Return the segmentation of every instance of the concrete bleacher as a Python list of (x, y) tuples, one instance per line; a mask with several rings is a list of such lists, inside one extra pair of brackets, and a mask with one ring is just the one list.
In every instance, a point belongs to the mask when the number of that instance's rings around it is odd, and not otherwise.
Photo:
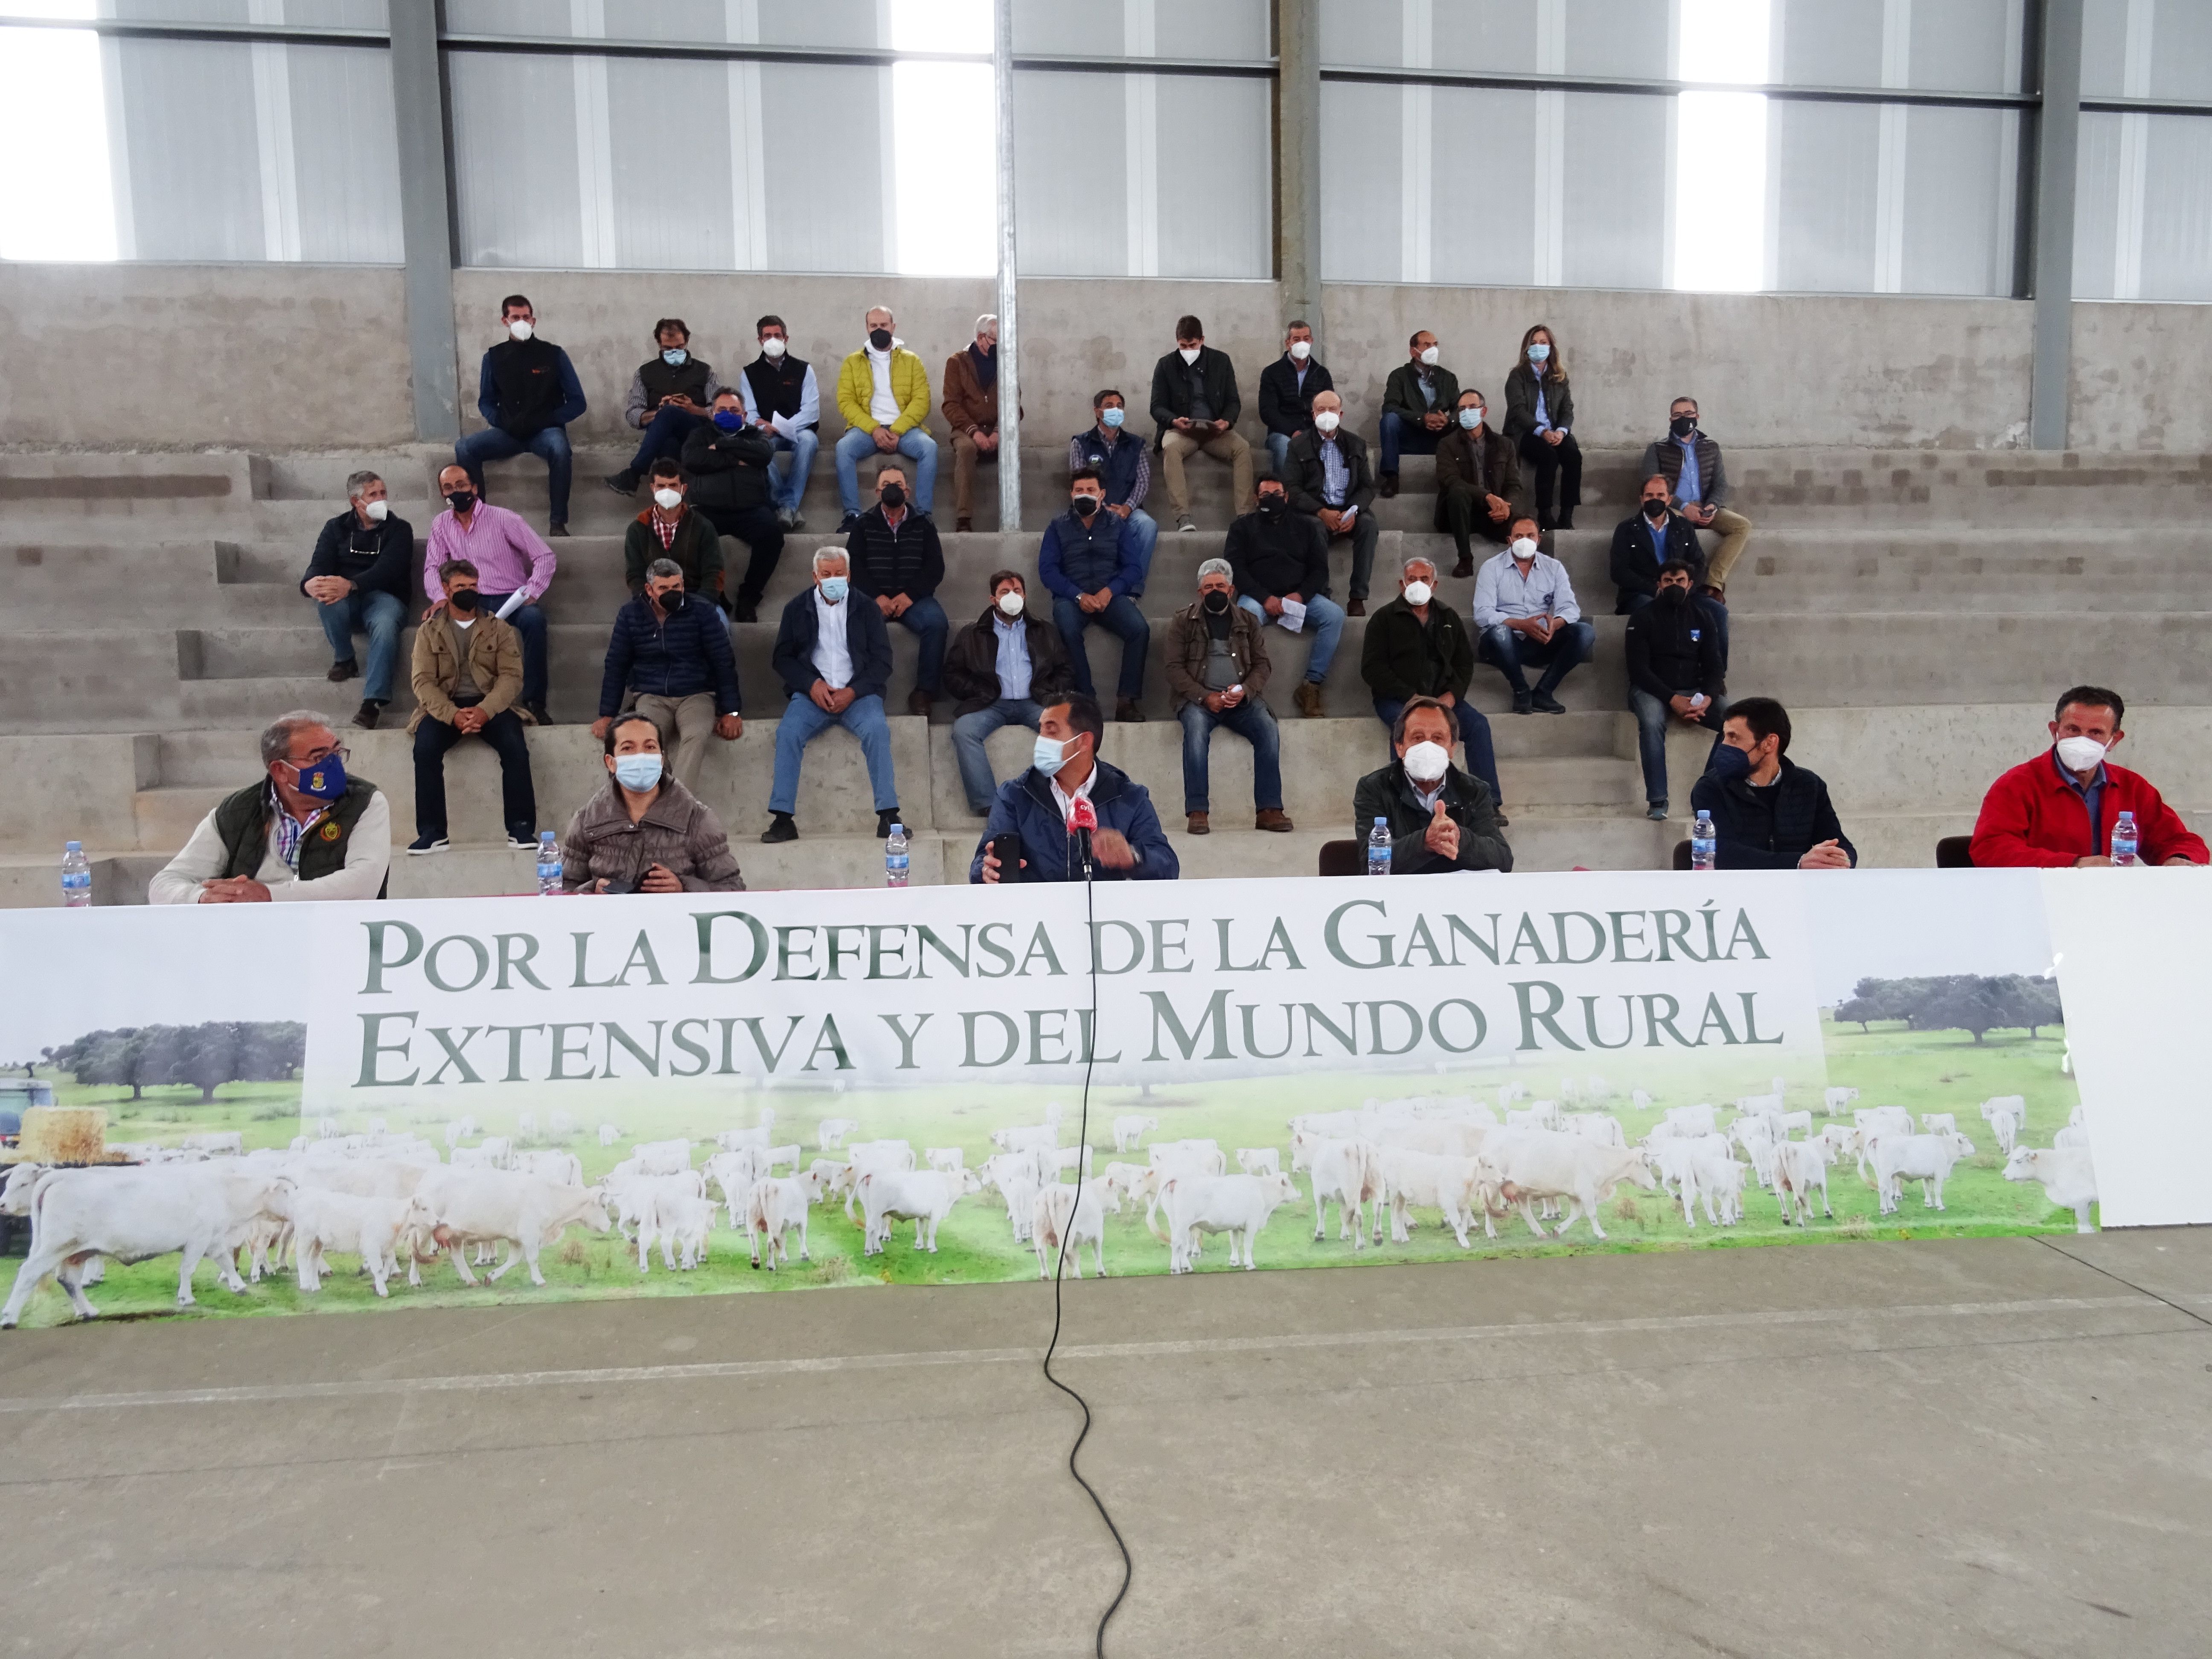
[[(1733, 580), (1731, 694), (1780, 696), (1797, 722), (1793, 756), (1826, 777), (1868, 864), (1928, 865), (1936, 836), (1966, 830), (1985, 781), (2039, 745), (2051, 692), (2077, 678), (2111, 682), (2130, 699), (2127, 750), (2195, 823), (2212, 804), (2212, 690), (2193, 641), (2212, 609), (2212, 580), (2196, 552), (2212, 488), (2203, 458), (1926, 450), (1729, 450), (1736, 503), (1759, 526)], [(296, 585), (318, 526), (342, 505), (343, 477), (362, 465), (384, 472), (398, 513), (427, 533), (441, 446), (377, 453), (19, 453), (0, 457), (0, 903), (53, 903), (59, 842), (74, 836), (94, 855), (96, 900), (131, 903), (214, 799), (255, 775), (254, 733), (274, 714), (304, 705), (338, 720), (362, 773), (392, 795), (398, 842), (412, 836), (404, 647), (397, 698), (377, 732), (344, 726), (362, 686), (327, 683), (328, 649)], [(1672, 822), (1645, 820), (1606, 548), (1635, 492), (1634, 451), (1593, 451), (1577, 528), (1551, 538), (1598, 630), (1598, 654), (1562, 688), (1567, 716), (1511, 717), (1499, 677), (1479, 666), (1471, 696), (1492, 718), (1519, 867), (1661, 867), (1680, 835), (1704, 742), (1679, 737), (1670, 747)], [(1289, 836), (1251, 830), (1249, 749), (1231, 736), (1214, 744), (1212, 836), (1183, 835), (1179, 739), (1159, 662), (1170, 616), (1190, 599), (1198, 562), (1219, 551), (1229, 509), (1225, 468), (1194, 463), (1196, 533), (1163, 532), (1144, 605), (1154, 629), (1141, 723), (1109, 726), (1104, 754), (1150, 787), (1189, 875), (1310, 872), (1321, 842), (1349, 834), (1352, 784), (1386, 755), (1358, 669), (1364, 622), (1351, 620), (1327, 685), (1329, 719), (1300, 720), (1291, 704), (1306, 643), (1271, 629), (1269, 701), (1283, 724)], [(841, 885), (880, 880), (881, 853), (856, 744), (832, 732), (809, 750), (795, 844), (761, 846), (780, 690), (768, 666), (777, 608), (805, 584), (811, 550), (832, 538), (839, 513), (825, 454), (757, 623), (735, 629), (748, 726), (738, 743), (714, 745), (704, 781), (753, 886)], [(642, 503), (620, 501), (598, 481), (627, 458), (613, 450), (580, 452), (560, 574), (550, 594), (555, 726), (531, 734), (542, 826), (557, 828), (604, 775), (591, 737), (608, 620), (623, 599), (621, 533)], [(915, 640), (895, 628), (891, 729), (917, 883), (963, 879), (979, 825), (962, 799), (950, 744), (950, 702), (929, 722), (903, 714)], [(501, 843), (495, 758), (472, 744), (448, 757), (453, 851), (394, 863), (395, 896), (527, 890), (531, 858)], [(995, 475), (982, 470), (975, 533), (947, 534), (944, 603), (957, 627), (985, 608), (987, 574), (1001, 565), (1034, 572), (1037, 532), (1065, 498), (1065, 448), (1024, 453), (1024, 533), (999, 533)], [(1450, 568), (1451, 540), (1433, 532), (1431, 464), (1409, 457), (1401, 495), (1376, 506), (1382, 532), (1373, 603), (1394, 592), (1398, 561), (1418, 551)], [(544, 525), (544, 470), (528, 459), (491, 468), (489, 495)], [(1092, 631), (1093, 678), (1110, 697), (1121, 642)], [(1002, 778), (1024, 763), (1030, 734), (1010, 730), (992, 748)], [(939, 477), (938, 521), (951, 525), (949, 471)], [(1445, 578), (1444, 598), (1464, 609), (1469, 583)], [(1333, 560), (1340, 599), (1350, 556), (1340, 543)]]

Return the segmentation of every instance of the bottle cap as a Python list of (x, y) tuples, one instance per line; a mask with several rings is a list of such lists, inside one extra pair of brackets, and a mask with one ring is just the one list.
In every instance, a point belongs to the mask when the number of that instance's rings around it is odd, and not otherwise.
[(1387, 826), (1387, 817), (1383, 816), (1376, 816), (1373, 820), (1374, 826)]
[(65, 841), (65, 852), (82, 852), (82, 843), (75, 840)]

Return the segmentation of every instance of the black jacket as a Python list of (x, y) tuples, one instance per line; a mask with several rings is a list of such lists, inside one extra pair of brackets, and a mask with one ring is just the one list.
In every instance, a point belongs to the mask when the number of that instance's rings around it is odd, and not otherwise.
[(1716, 629), (1703, 605), (1693, 599), (1676, 607), (1657, 600), (1632, 611), (1626, 627), (1624, 653), (1631, 685), (1665, 702), (1676, 694), (1697, 690), (1716, 699), (1723, 689), (1724, 666), (1720, 659)]
[[(973, 623), (955, 632), (948, 641), (943, 662), (943, 686), (947, 695), (957, 700), (956, 715), (975, 712), (997, 702), (1004, 695), (998, 672), (997, 606), (993, 604)], [(1025, 608), (1021, 620), (1032, 672), (1028, 699), (1045, 707), (1065, 699), (1074, 689), (1072, 662), (1063, 637), (1047, 611), (1041, 613)]]
[[(815, 607), (816, 587), (811, 583), (783, 607), (771, 662), (791, 697), (805, 697), (820, 674), (811, 660), (819, 630)], [(891, 668), (891, 653), (885, 621), (873, 602), (849, 590), (843, 604), (848, 611), (847, 644), (854, 663), (851, 686), (856, 698), (884, 694)]]
[(1172, 429), (1175, 419), (1190, 416), (1192, 404), (1188, 383), (1191, 367), (1202, 374), (1206, 400), (1212, 412), (1211, 418), (1228, 422), (1232, 428), (1241, 415), (1241, 398), (1233, 365), (1227, 355), (1210, 346), (1203, 346), (1195, 365), (1186, 367), (1177, 349), (1165, 354), (1156, 365), (1150, 395), (1150, 410), (1158, 425), (1157, 442)]
[(1304, 390), (1299, 389), (1296, 364), (1285, 352), (1261, 371), (1259, 389), (1259, 415), (1269, 433), (1291, 436), (1310, 426), (1311, 402), (1320, 392), (1335, 391), (1329, 371), (1316, 359), (1308, 359)]
[(769, 465), (776, 452), (773, 437), (754, 427), (744, 427), (733, 433), (724, 432), (708, 422), (694, 428), (686, 436), (679, 456), (694, 507), (735, 510), (766, 506), (770, 502)]
[(1226, 536), (1224, 556), (1231, 565), (1238, 595), (1262, 602), (1269, 598), (1297, 593), (1306, 599), (1329, 592), (1328, 538), (1316, 519), (1286, 509), (1273, 521), (1256, 511), (1234, 519)]
[[(1291, 507), (1300, 514), (1316, 514), (1328, 505), (1323, 496), (1327, 477), (1321, 452), (1324, 441), (1317, 431), (1310, 429), (1292, 438), (1287, 458), (1287, 489)], [(1356, 507), (1364, 514), (1370, 509), (1376, 495), (1376, 478), (1364, 439), (1340, 425), (1334, 439), (1348, 473), (1344, 507)]]
[(1856, 850), (1843, 832), (1822, 779), (1784, 758), (1775, 783), (1760, 788), (1741, 778), (1724, 783), (1708, 773), (1692, 788), (1692, 810), (1710, 811), (1717, 833), (1717, 866), (1725, 869), (1795, 868), (1804, 854), (1819, 842), (1834, 839), (1856, 866)]
[(909, 505), (896, 530), (888, 523), (880, 505), (868, 508), (848, 538), (847, 550), (852, 590), (867, 598), (907, 596), (917, 601), (932, 597), (945, 576), (945, 561), (936, 526)]
[(1629, 596), (1656, 594), (1660, 565), (1667, 560), (1680, 560), (1690, 566), (1693, 586), (1703, 581), (1707, 560), (1693, 529), (1681, 515), (1670, 512), (1665, 525), (1665, 559), (1656, 556), (1647, 525), (1640, 512), (1615, 526), (1609, 552), (1609, 573), (1616, 591), (1616, 614), (1628, 614), (1634, 610)]
[[(1500, 427), (1504, 436), (1517, 444), (1524, 435), (1535, 430), (1535, 409), (1538, 383), (1534, 371), (1524, 362), (1509, 372), (1505, 384), (1506, 412)], [(1547, 422), (1554, 429), (1565, 431), (1572, 428), (1574, 416), (1570, 383), (1564, 376), (1542, 382)]]
[(1361, 675), (1375, 697), (1393, 702), (1449, 691), (1455, 699), (1464, 696), (1473, 673), (1474, 654), (1463, 617), (1433, 595), (1429, 605), (1430, 620), (1426, 630), (1401, 594), (1369, 616), (1362, 650)]
[(649, 600), (641, 595), (623, 606), (615, 621), (605, 659), (599, 711), (601, 718), (619, 713), (626, 690), (676, 699), (706, 692), (714, 694), (717, 715), (741, 712), (738, 681), (726, 627), (717, 607), (707, 598), (690, 594), (684, 607), (664, 619), (656, 616)]
[(1354, 836), (1364, 850), (1375, 817), (1385, 817), (1393, 843), (1392, 873), (1426, 873), (1464, 870), (1512, 870), (1513, 856), (1497, 823), (1496, 804), (1486, 784), (1454, 766), (1447, 770), (1443, 795), (1448, 816), (1460, 827), (1457, 861), (1448, 860), (1425, 846), (1425, 835), (1433, 813), (1421, 805), (1400, 760), (1361, 778), (1355, 788)]
[[(410, 526), (395, 514), (390, 514), (371, 531), (363, 531), (351, 505), (323, 526), (301, 586), (303, 593), (307, 580), (331, 574), (347, 579), (362, 591), (389, 592), (411, 606), (410, 575), (414, 567), (414, 543)], [(356, 532), (374, 550), (366, 553), (355, 550)]]

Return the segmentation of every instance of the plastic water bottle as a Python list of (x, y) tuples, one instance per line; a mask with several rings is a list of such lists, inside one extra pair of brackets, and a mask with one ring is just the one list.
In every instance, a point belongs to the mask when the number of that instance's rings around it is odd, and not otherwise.
[(540, 832), (537, 854), (538, 890), (540, 896), (555, 896), (562, 891), (562, 864), (554, 831), (544, 830)]
[(886, 840), (885, 865), (887, 887), (902, 889), (908, 885), (909, 872), (909, 842), (902, 824), (894, 821)]
[(89, 862), (78, 841), (66, 841), (61, 868), (61, 884), (64, 907), (68, 908), (88, 908), (91, 903), (91, 872)]
[(1708, 811), (1700, 811), (1696, 814), (1691, 841), (1692, 871), (1713, 871), (1717, 864), (1717, 831)]
[(1389, 875), (1392, 870), (1393, 846), (1386, 817), (1376, 817), (1373, 820), (1368, 840), (1366, 873), (1370, 876)]
[(2110, 839), (2110, 856), (2113, 866), (2133, 866), (2139, 863), (2139, 837), (2133, 811), (2123, 810), (2119, 812)]

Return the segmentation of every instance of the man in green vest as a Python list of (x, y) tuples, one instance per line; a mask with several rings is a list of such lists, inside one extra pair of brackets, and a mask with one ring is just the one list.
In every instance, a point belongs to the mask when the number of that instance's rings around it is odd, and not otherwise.
[(260, 735), (260, 753), (265, 776), (225, 798), (202, 820), (182, 850), (151, 880), (149, 903), (163, 904), (371, 899), (383, 896), (391, 853), (391, 823), (388, 800), (374, 784), (346, 774), (347, 753), (323, 715), (302, 709), (281, 716)]

